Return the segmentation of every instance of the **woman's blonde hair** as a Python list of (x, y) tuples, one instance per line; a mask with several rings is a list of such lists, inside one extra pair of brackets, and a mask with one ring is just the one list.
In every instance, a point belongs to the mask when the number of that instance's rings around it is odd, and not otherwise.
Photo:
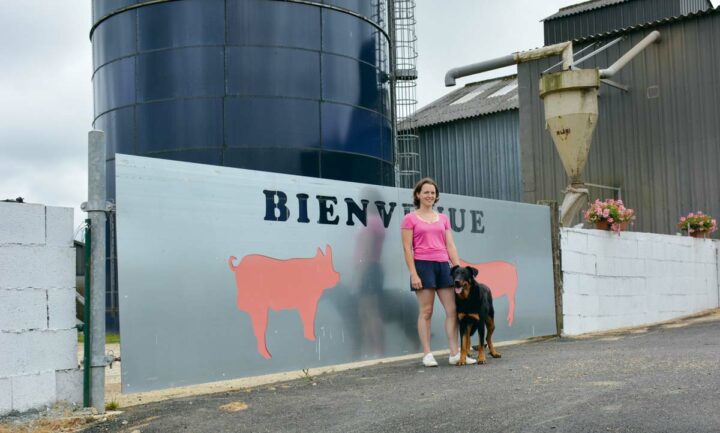
[(416, 196), (421, 192), (423, 185), (428, 184), (432, 184), (435, 188), (436, 194), (436, 198), (434, 204), (439, 201), (440, 192), (438, 187), (436, 183), (432, 178), (427, 177), (418, 181), (415, 186), (413, 193), (413, 203), (416, 209), (420, 207), (420, 199)]

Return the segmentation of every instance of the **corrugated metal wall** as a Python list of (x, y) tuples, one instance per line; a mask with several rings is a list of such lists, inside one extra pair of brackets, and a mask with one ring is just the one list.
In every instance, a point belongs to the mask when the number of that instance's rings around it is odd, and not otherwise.
[(680, 0), (680, 10), (682, 15), (706, 9), (712, 7), (712, 3), (707, 0)]
[[(661, 31), (661, 41), (649, 47), (615, 76), (614, 80), (631, 87), (629, 93), (603, 85), (600, 90), (599, 117), (585, 173), (585, 180), (592, 183), (621, 187), (623, 196), (628, 205), (638, 211), (635, 230), (660, 233), (676, 233), (675, 225), (680, 215), (699, 209), (720, 218), (720, 81), (720, 10), (687, 19), (627, 33), (626, 39), (581, 66), (585, 68), (597, 67), (604, 68), (611, 64), (652, 30)], [(524, 198), (528, 202), (544, 199), (561, 200), (567, 178), (550, 137), (544, 126), (544, 110), (537, 92), (540, 72), (557, 62), (556, 58), (519, 65), (520, 116)]]
[(430, 176), (437, 181), (442, 192), (471, 196), (522, 202), (520, 171), (519, 132), (518, 110), (512, 110), (474, 118), (466, 119), (420, 128), (419, 132), (421, 176)]
[(673, 17), (707, 9), (709, 5), (706, 0), (633, 0), (597, 9), (546, 21), (544, 23), (545, 45), (592, 36), (618, 29), (626, 28), (635, 25), (653, 22), (664, 18)]

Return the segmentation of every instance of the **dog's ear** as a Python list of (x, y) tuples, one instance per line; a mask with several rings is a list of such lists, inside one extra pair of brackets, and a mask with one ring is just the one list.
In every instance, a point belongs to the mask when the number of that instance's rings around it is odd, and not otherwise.
[(452, 267), (450, 271), (451, 273), (451, 274), (455, 272), (460, 266), (456, 265)]
[(476, 268), (469, 266), (466, 268), (472, 273), (473, 277), (475, 277), (477, 276), (479, 272)]

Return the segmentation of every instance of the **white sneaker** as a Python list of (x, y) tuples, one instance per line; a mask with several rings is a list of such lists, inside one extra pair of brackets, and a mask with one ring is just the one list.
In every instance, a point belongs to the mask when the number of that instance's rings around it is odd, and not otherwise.
[[(448, 361), (450, 365), (457, 365), (460, 360), (461, 354), (459, 351), (456, 355), (450, 356)], [(468, 365), (472, 365), (477, 363), (477, 360), (468, 356), (467, 355), (465, 361), (467, 366)]]
[(432, 353), (428, 353), (422, 358), (422, 362), (425, 367), (436, 367), (439, 365), (438, 364), (434, 357)]

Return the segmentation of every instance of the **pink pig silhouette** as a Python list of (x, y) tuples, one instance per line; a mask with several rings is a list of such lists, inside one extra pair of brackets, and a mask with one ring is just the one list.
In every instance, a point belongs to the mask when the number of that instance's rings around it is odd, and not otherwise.
[(315, 341), (314, 325), (317, 305), (325, 290), (332, 288), (339, 282), (340, 276), (334, 269), (332, 259), (332, 248), (326, 244), (325, 254), (318, 248), (315, 256), (310, 258), (295, 258), (284, 260), (258, 255), (247, 255), (242, 258), (237, 266), (233, 266), (237, 257), (229, 256), (228, 265), (235, 275), (237, 290), (237, 307), (250, 315), (258, 351), (267, 360), (272, 357), (267, 349), (266, 332), (269, 310), (297, 309), (303, 323), (305, 339)]
[(475, 278), (478, 283), (484, 284), (490, 288), (494, 300), (503, 296), (507, 296), (509, 305), (507, 319), (508, 325), (511, 326), (514, 319), (515, 301), (515, 295), (517, 287), (517, 273), (515, 265), (502, 261), (495, 261), (477, 264), (470, 263), (460, 259), (461, 266), (470, 266), (478, 269), (478, 274)]

